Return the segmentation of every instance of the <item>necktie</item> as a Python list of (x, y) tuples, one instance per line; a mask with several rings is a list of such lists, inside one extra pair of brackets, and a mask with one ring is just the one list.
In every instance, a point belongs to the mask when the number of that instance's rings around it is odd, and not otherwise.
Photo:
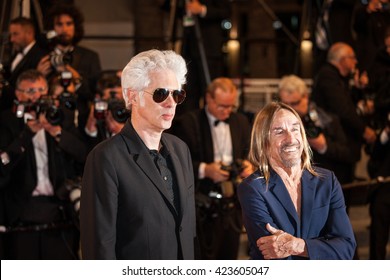
[(214, 122), (214, 126), (216, 126), (221, 122), (225, 122), (223, 123), (229, 124), (229, 119), (224, 119), (226, 120), (215, 120)]

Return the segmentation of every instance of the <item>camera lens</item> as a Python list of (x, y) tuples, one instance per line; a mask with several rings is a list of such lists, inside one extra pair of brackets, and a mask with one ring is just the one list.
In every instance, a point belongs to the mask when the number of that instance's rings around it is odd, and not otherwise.
[(53, 125), (57, 125), (61, 124), (64, 118), (63, 113), (60, 109), (54, 106), (50, 106), (50, 107), (46, 109), (45, 116), (49, 123)]
[(62, 53), (60, 54), (56, 53), (53, 51), (50, 55), (50, 62), (53, 67), (63, 66), (71, 63), (72, 59), (72, 57), (70, 53)]

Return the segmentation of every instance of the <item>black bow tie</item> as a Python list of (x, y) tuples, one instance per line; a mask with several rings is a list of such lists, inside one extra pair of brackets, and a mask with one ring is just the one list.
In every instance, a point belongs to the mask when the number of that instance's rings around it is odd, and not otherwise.
[(214, 126), (216, 126), (221, 122), (225, 122), (223, 123), (229, 124), (229, 119), (224, 119), (226, 120), (215, 120), (214, 122)]

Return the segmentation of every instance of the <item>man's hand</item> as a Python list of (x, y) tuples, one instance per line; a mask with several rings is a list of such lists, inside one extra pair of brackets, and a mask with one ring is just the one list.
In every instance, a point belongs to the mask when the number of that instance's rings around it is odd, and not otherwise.
[(114, 119), (110, 110), (108, 110), (107, 115), (105, 119), (106, 125), (109, 132), (113, 134), (118, 134), (122, 129), (124, 125), (124, 123), (120, 123), (118, 122)]
[(47, 55), (43, 57), (42, 58), (39, 62), (37, 66), (37, 70), (43, 74), (43, 75), (48, 76), (52, 71), (51, 63), (50, 61), (50, 57), (51, 56)]
[(224, 170), (221, 169), (221, 163), (215, 162), (207, 164), (206, 163), (205, 172), (205, 177), (209, 178), (209, 179), (213, 180), (214, 183), (217, 183), (222, 182), (228, 180), (229, 176), (230, 175), (228, 171)]
[(267, 222), (266, 228), (272, 235), (259, 238), (256, 243), (258, 247), (265, 259), (279, 259), (288, 257), (292, 255), (307, 256), (306, 248), (305, 243), (303, 239), (297, 238), (281, 230), (276, 229)]
[(368, 144), (371, 144), (375, 142), (376, 140), (376, 135), (375, 131), (371, 128), (369, 127), (365, 127), (365, 128), (364, 132), (363, 137)]
[(320, 133), (318, 137), (314, 138), (308, 138), (308, 141), (311, 148), (316, 151), (322, 154), (326, 152), (327, 148), (327, 144), (326, 139), (323, 133)]
[(44, 129), (53, 137), (55, 138), (59, 135), (60, 135), (62, 130), (60, 125), (54, 125), (50, 124), (44, 115), (45, 114), (40, 114), (39, 117), (39, 121)]
[(243, 169), (241, 173), (239, 174), (241, 178), (245, 178), (247, 177), (254, 172), (255, 169), (253, 165), (247, 160), (243, 160), (242, 163)]
[(187, 12), (188, 12), (193, 15), (198, 15), (204, 12), (204, 11), (206, 7), (203, 5), (197, 0), (191, 0), (193, 1), (188, 1), (186, 5)]

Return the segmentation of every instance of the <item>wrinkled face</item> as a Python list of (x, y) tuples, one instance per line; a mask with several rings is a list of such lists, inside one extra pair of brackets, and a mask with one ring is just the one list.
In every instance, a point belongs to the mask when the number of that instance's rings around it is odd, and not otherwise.
[(19, 24), (11, 24), (9, 28), (10, 40), (12, 44), (13, 50), (16, 52), (21, 52), (30, 42), (28, 41), (28, 37), (25, 29)]
[(233, 92), (225, 91), (221, 88), (217, 88), (214, 93), (214, 97), (209, 93), (206, 94), (206, 99), (208, 107), (208, 111), (217, 119), (223, 121), (229, 118), (232, 111), (236, 108), (237, 96), (237, 92), (235, 89)]
[(303, 150), (303, 141), (300, 127), (300, 123), (294, 114), (287, 110), (283, 109), (276, 113), (275, 117), (271, 125), (270, 134), (270, 145), (269, 156), (276, 165), (282, 168), (290, 168), (298, 165), (299, 166), (301, 162), (301, 157)]
[(15, 91), (16, 96), (18, 100), (24, 102), (29, 101), (36, 102), (42, 95), (46, 95), (48, 93), (48, 89), (46, 81), (42, 78), (39, 79), (35, 81), (25, 80), (24, 80), (20, 82)]
[(284, 103), (292, 107), (301, 117), (306, 115), (308, 112), (308, 106), (309, 100), (307, 95), (303, 95), (297, 91), (292, 92), (288, 92), (283, 90), (281, 90), (279, 94), (280, 100)]
[(346, 49), (346, 54), (340, 59), (340, 63), (346, 73), (353, 73), (355, 70), (357, 63), (358, 62), (355, 54), (352, 48), (348, 47), (347, 51)]
[(59, 40), (59, 44), (64, 45), (62, 46), (67, 46), (72, 44), (73, 37), (75, 36), (75, 26), (74, 21), (69, 15), (63, 14), (55, 18), (54, 23), (54, 29), (55, 31), (58, 35)]
[(151, 82), (148, 87), (144, 89), (144, 91), (134, 95), (132, 99), (132, 116), (136, 122), (146, 130), (160, 133), (165, 130), (171, 127), (172, 121), (174, 117), (177, 104), (174, 100), (171, 94), (167, 97), (167, 99), (160, 103), (156, 103), (153, 99), (152, 93), (158, 88), (166, 88), (172, 90), (181, 89), (175, 74), (170, 70), (163, 70), (165, 71), (152, 72), (150, 75)]

